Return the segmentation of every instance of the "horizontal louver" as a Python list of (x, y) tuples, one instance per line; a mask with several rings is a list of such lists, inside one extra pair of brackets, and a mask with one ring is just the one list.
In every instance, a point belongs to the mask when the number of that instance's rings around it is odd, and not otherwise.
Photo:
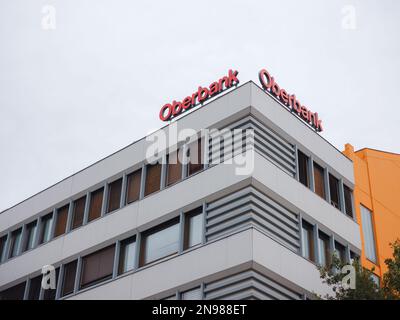
[(301, 300), (301, 295), (285, 287), (266, 276), (252, 270), (249, 270), (244, 272), (218, 280), (205, 285), (204, 293), (207, 300), (257, 300)]
[(298, 216), (269, 197), (252, 187), (248, 187), (208, 204), (207, 203), (206, 216), (206, 239), (209, 241), (234, 232), (249, 226), (254, 226), (260, 229), (272, 238), (293, 251), (298, 252), (300, 245)]

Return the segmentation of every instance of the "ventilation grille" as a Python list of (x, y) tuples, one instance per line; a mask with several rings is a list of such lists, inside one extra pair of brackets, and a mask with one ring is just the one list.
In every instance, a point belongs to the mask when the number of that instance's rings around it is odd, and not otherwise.
[(207, 300), (298, 300), (302, 299), (301, 295), (285, 287), (273, 280), (253, 270), (249, 270), (244, 272), (215, 281), (205, 285), (204, 293)]
[(248, 187), (227, 196), (207, 204), (206, 215), (206, 240), (210, 241), (249, 226), (256, 226), (267, 234), (272, 238), (291, 250), (299, 253), (300, 243), (298, 216), (281, 205), (274, 200), (259, 191), (253, 187)]

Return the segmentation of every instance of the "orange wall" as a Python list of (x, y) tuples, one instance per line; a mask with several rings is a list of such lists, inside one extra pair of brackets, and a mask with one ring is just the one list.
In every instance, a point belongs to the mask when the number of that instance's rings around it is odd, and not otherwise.
[(364, 149), (354, 152), (354, 148), (350, 144), (346, 144), (344, 154), (348, 157), (353, 160), (355, 179), (354, 199), (357, 221), (362, 229), (360, 210), (360, 203), (372, 211), (375, 231), (377, 260), (376, 265), (365, 258), (363, 233), (361, 231), (361, 236), (363, 249), (361, 259), (362, 265), (370, 269), (375, 266), (375, 273), (379, 276), (386, 272), (386, 266), (384, 262), (386, 258), (392, 257), (392, 250), (389, 243), (393, 242), (400, 237), (400, 155), (371, 149)]

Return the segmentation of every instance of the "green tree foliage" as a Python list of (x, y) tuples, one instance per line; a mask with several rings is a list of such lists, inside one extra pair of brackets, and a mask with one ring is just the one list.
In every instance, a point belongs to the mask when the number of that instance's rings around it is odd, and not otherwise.
[(328, 266), (324, 267), (318, 267), (322, 281), (328, 285), (332, 290), (332, 295), (318, 296), (316, 298), (334, 300), (372, 300), (395, 299), (400, 299), (400, 240), (398, 239), (391, 245), (393, 249), (393, 258), (384, 260), (389, 270), (383, 275), (383, 282), (380, 288), (372, 279), (374, 268), (370, 270), (362, 267), (358, 259), (354, 260), (352, 264), (355, 274), (355, 288), (353, 289), (348, 286), (349, 282), (341, 281), (349, 274), (340, 272), (347, 263), (342, 262), (334, 253)]
[(400, 239), (397, 239), (395, 242), (390, 244), (393, 250), (393, 258), (385, 259), (385, 263), (387, 266), (388, 270), (383, 276), (383, 290), (387, 298), (392, 299), (400, 299)]
[(355, 289), (349, 288), (350, 281), (343, 283), (342, 281), (349, 272), (341, 273), (342, 268), (347, 264), (342, 262), (335, 254), (333, 254), (330, 264), (326, 267), (317, 267), (319, 268), (321, 279), (332, 289), (333, 295), (317, 296), (320, 298), (331, 300), (380, 300), (385, 298), (382, 291), (372, 279), (373, 270), (367, 270), (361, 266), (358, 259), (354, 260), (352, 264), (355, 274)]

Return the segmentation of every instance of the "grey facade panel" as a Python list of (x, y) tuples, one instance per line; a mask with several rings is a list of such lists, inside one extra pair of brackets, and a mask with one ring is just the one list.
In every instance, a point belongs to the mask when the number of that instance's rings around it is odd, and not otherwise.
[(298, 215), (285, 208), (274, 200), (259, 191), (253, 187), (247, 187), (232, 194), (207, 204), (206, 211), (206, 241), (210, 241), (249, 226), (253, 226), (262, 230), (272, 238), (293, 251), (299, 252), (300, 242)]
[(248, 299), (275, 300), (301, 300), (301, 294), (285, 287), (268, 277), (253, 270), (250, 270), (205, 284), (204, 290), (205, 300), (225, 300), (229, 299), (236, 300)]
[[(239, 148), (245, 148), (246, 146), (244, 142), (241, 144), (237, 139), (233, 139), (225, 132), (222, 130), (243, 130), (250, 129), (254, 130), (254, 144), (255, 150), (288, 174), (294, 178), (296, 174), (296, 164), (295, 145), (287, 141), (272, 130), (250, 115), (245, 117), (221, 129), (221, 135), (210, 138), (209, 143), (209, 163), (217, 163), (219, 158), (227, 159), (226, 154), (236, 154)], [(227, 143), (226, 142), (227, 138), (231, 145), (228, 151), (226, 147)], [(222, 135), (226, 139), (220, 140)]]

